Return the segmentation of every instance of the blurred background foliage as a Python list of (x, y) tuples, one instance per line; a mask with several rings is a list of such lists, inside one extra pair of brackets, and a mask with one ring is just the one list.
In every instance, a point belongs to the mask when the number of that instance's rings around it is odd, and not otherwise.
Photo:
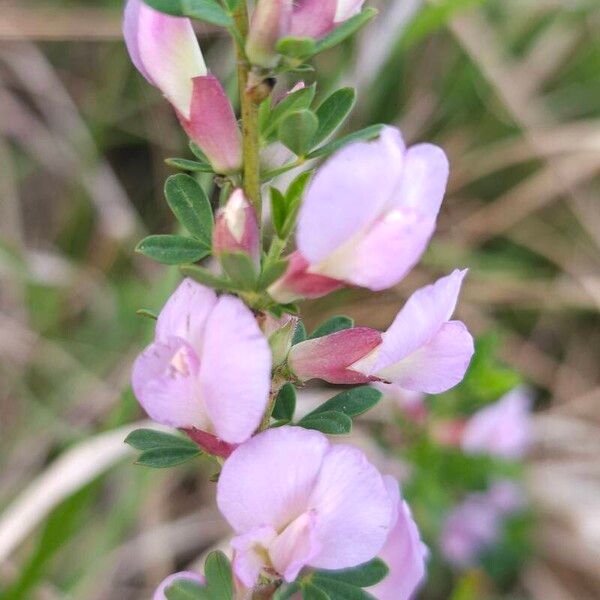
[[(163, 162), (167, 156), (189, 156), (186, 142), (167, 103), (134, 72), (120, 39), (120, 0), (39, 0), (0, 3), (0, 528), (0, 596), (10, 600), (35, 598), (142, 599), (166, 574), (189, 563), (227, 533), (213, 506), (209, 466), (199, 462), (163, 473), (134, 468), (123, 438), (142, 414), (127, 388), (131, 361), (151, 334), (151, 323), (135, 314), (138, 307), (158, 309), (177, 280), (177, 273), (133, 254), (135, 243), (146, 233), (169, 232), (175, 225), (162, 196), (162, 182), (171, 171)], [(548, 600), (592, 600), (600, 595), (600, 251), (599, 171), (600, 164), (600, 4), (595, 0), (391, 0), (375, 2), (382, 14), (354, 40), (318, 58), (318, 89), (322, 95), (341, 85), (356, 85), (359, 100), (349, 127), (385, 122), (399, 125), (409, 142), (429, 140), (445, 147), (453, 170), (437, 233), (423, 261), (398, 287), (378, 295), (348, 290), (302, 306), (309, 325), (343, 311), (362, 325), (386, 328), (409, 291), (460, 265), (471, 268), (458, 314), (480, 338), (480, 354), (463, 386), (429, 403), (443, 415), (465, 414), (494, 399), (521, 380), (536, 388), (535, 447), (522, 473), (536, 517), (513, 525), (513, 534), (528, 546), (510, 568), (510, 581), (495, 587), (481, 584), (481, 571), (433, 578), (422, 598), (532, 598)], [(198, 28), (208, 65), (235, 91), (230, 43), (209, 27)], [(444, 468), (422, 447), (423, 456), (411, 457), (422, 468), (406, 492), (422, 500), (444, 489)], [(476, 465), (467, 462), (457, 470), (472, 482)], [(367, 424), (384, 434), (401, 423)], [(500, 560), (489, 558), (487, 572), (492, 575)], [(514, 542), (502, 556), (509, 561)], [(282, 91), (295, 81), (280, 81)]]

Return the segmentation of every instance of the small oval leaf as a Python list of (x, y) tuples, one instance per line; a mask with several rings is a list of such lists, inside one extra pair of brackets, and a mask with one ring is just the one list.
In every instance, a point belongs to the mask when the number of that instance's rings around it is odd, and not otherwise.
[(136, 251), (160, 263), (169, 265), (186, 264), (190, 264), (198, 261), (209, 255), (210, 251), (205, 244), (196, 239), (175, 235), (154, 235), (146, 238), (140, 242), (136, 248)]
[(352, 429), (352, 419), (344, 413), (336, 411), (328, 411), (310, 415), (308, 415), (299, 421), (298, 425), (308, 429), (313, 429), (329, 435), (342, 435), (350, 433)]

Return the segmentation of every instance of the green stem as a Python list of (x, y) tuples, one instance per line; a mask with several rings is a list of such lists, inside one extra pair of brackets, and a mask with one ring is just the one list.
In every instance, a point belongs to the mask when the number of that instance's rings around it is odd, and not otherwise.
[[(237, 40), (237, 69), (242, 121), (243, 149), (243, 183), (245, 194), (255, 208), (260, 224), (262, 215), (262, 203), (260, 187), (260, 154), (258, 116), (258, 107), (250, 92), (248, 84), (250, 72), (250, 67), (242, 44)], [(241, 0), (235, 12), (234, 17), (238, 33), (241, 40), (246, 40), (249, 25), (246, 0)]]

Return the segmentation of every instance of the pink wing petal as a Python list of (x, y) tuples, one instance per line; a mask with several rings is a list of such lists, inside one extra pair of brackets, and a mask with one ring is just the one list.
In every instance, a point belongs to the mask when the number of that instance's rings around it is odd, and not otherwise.
[(455, 309), (462, 282), (466, 274), (467, 270), (455, 271), (431, 285), (419, 289), (411, 296), (397, 316), (388, 330), (383, 336), (383, 343), (376, 363), (373, 370), (378, 372), (387, 367), (393, 365), (414, 352), (433, 338), (444, 323), (449, 320)]
[(419, 144), (408, 149), (405, 156), (403, 172), (398, 185), (393, 195), (393, 203), (397, 208), (406, 209), (413, 209), (435, 221), (437, 217), (445, 192), (449, 174), (449, 165), (447, 157), (442, 149), (432, 144)]
[(164, 341), (176, 337), (187, 341), (199, 356), (203, 346), (204, 333), (208, 317), (216, 305), (217, 299), (215, 292), (211, 289), (201, 285), (186, 277), (171, 296), (161, 311), (156, 324), (156, 341)]
[(192, 348), (182, 339), (172, 338), (166, 342), (153, 343), (138, 357), (134, 364), (132, 376), (132, 387), (136, 397), (151, 419), (168, 426), (177, 427), (195, 427), (205, 430), (210, 425), (201, 399), (197, 380), (198, 360)]
[(289, 35), (296, 37), (306, 37), (319, 38), (331, 31), (334, 25), (334, 18), (336, 14), (337, 4), (338, 0), (296, 0), (294, 4)]
[(381, 475), (358, 449), (345, 445), (338, 445), (331, 447), (325, 458), (310, 503), (317, 515), (316, 536), (322, 545), (321, 552), (310, 561), (310, 565), (317, 568), (338, 569), (355, 566), (372, 559), (382, 548), (390, 530), (395, 501), (391, 497)]
[[(186, 18), (175, 17), (156, 11), (140, 1), (126, 17), (126, 31), (128, 35), (128, 48), (133, 49), (131, 56), (135, 65), (141, 65), (141, 73), (159, 88), (171, 103), (185, 118), (189, 118), (192, 95), (192, 81), (194, 77), (206, 75), (206, 66), (190, 20)], [(133, 17), (137, 17), (137, 28), (132, 22)], [(136, 35), (137, 43), (133, 41), (132, 35)]]
[(432, 339), (417, 350), (396, 363), (377, 371), (377, 375), (383, 379), (389, 381), (409, 390), (431, 394), (441, 393), (457, 385), (463, 378), (468, 367), (474, 351), (473, 338), (463, 323), (458, 321), (450, 321), (442, 326)]
[(217, 503), (220, 511), (237, 533), (243, 533), (260, 526), (270, 525), (277, 529), (282, 528), (307, 510), (309, 498), (321, 468), (323, 459), (329, 447), (329, 442), (323, 434), (298, 427), (285, 427), (270, 429), (252, 438), (234, 451), (223, 467), (217, 487)]
[(301, 253), (312, 265), (325, 259), (334, 251), (373, 224), (390, 198), (402, 172), (404, 153), (404, 145), (398, 130), (388, 126), (377, 141), (354, 143), (341, 150), (325, 163), (312, 180), (299, 215), (297, 238), (298, 248)]
[(222, 296), (210, 316), (206, 326), (204, 347), (200, 362), (200, 383), (207, 412), (218, 437), (229, 443), (241, 443), (248, 439), (259, 425), (267, 405), (270, 386), (272, 361), (270, 348), (251, 311), (242, 301), (231, 296)]
[(144, 65), (140, 55), (139, 44), (139, 34), (140, 10), (145, 8), (145, 4), (140, 0), (128, 0), (124, 11), (123, 32), (125, 41), (131, 60), (136, 68), (151, 85), (156, 85)]

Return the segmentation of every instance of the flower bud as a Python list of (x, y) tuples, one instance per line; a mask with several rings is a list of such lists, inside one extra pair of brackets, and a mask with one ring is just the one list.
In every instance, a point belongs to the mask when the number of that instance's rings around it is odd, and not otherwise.
[(279, 39), (287, 35), (289, 27), (293, 4), (291, 0), (259, 0), (253, 14), (246, 45), (246, 52), (249, 60), (253, 64), (267, 68), (273, 68), (277, 63), (280, 57), (276, 51), (276, 45)]
[(217, 256), (223, 253), (241, 252), (249, 255), (257, 266), (260, 260), (259, 229), (255, 210), (246, 198), (241, 189), (236, 189), (230, 197), (224, 207), (217, 213), (213, 236), (213, 252)]

